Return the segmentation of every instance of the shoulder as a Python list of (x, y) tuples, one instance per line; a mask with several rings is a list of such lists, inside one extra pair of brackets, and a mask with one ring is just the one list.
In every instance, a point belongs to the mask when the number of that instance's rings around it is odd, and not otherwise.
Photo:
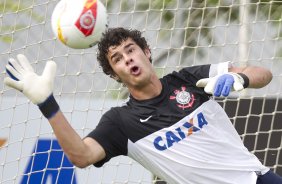
[(210, 71), (211, 64), (206, 64), (208, 65), (198, 65), (186, 67), (180, 70), (179, 73), (188, 73), (192, 75), (203, 77), (206, 77), (209, 73), (209, 69)]
[(112, 107), (102, 115), (100, 120), (99, 123), (99, 124), (119, 126), (123, 124), (124, 122), (124, 117), (127, 117), (128, 115), (128, 113), (130, 113), (134, 111), (132, 107), (133, 106), (130, 102), (130, 100), (126, 102), (124, 102), (118, 106)]
[(109, 121), (113, 121), (116, 122), (119, 118), (126, 110), (124, 110), (128, 107), (126, 106), (115, 106), (117, 107), (112, 107), (107, 111), (103, 114), (100, 121), (105, 121), (105, 120)]
[(202, 78), (205, 78), (209, 76), (210, 66), (212, 65), (208, 64), (206, 65), (199, 65), (186, 67), (181, 69), (182, 70), (176, 71), (175, 71), (163, 77), (165, 79), (174, 79), (176, 78), (181, 79), (187, 81), (196, 81)]
[(181, 71), (180, 69), (180, 73), (188, 73), (193, 75), (199, 78), (206, 78), (215, 76), (219, 74), (227, 73), (233, 66), (231, 63), (231, 62), (228, 61), (226, 62), (217, 63), (213, 64), (197, 65), (184, 68)]

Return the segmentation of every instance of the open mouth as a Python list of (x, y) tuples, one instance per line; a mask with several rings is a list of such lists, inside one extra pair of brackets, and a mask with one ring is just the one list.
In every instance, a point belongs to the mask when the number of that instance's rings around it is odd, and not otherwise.
[(139, 75), (141, 71), (139, 67), (135, 66), (133, 66), (130, 70), (131, 74), (134, 75)]

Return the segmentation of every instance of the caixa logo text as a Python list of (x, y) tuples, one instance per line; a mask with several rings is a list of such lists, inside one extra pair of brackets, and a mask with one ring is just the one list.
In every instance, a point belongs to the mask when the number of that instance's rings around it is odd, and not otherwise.
[(179, 127), (174, 130), (170, 130), (166, 132), (165, 133), (163, 136), (159, 136), (155, 138), (153, 143), (156, 149), (162, 151), (166, 150), (167, 149), (172, 146), (173, 146), (174, 143), (178, 143), (179, 142), (185, 138), (202, 129), (203, 126), (208, 124), (203, 114), (204, 113), (198, 113), (197, 116), (198, 126), (195, 126), (195, 124), (193, 121), (193, 119), (190, 119), (189, 122), (185, 122)]

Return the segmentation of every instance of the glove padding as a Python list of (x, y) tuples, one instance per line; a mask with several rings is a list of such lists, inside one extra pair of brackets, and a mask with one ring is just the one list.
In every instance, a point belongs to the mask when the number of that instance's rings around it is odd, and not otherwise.
[(48, 61), (41, 76), (37, 75), (34, 71), (27, 58), (23, 54), (17, 55), (17, 60), (10, 57), (9, 62), (6, 66), (6, 71), (9, 76), (4, 79), (4, 83), (8, 86), (22, 92), (23, 94), (35, 104), (38, 105), (42, 103), (51, 95), (53, 90), (53, 86), (56, 70), (56, 63), (53, 61)]
[(244, 84), (245, 82), (243, 78), (239, 74), (230, 72), (229, 73), (218, 75), (214, 77), (201, 79), (202, 80), (197, 81), (196, 86), (199, 87), (204, 87), (204, 91), (209, 94), (212, 94), (217, 97), (221, 96), (221, 95), (226, 97), (227, 96), (229, 95), (230, 91), (239, 91), (244, 89)]

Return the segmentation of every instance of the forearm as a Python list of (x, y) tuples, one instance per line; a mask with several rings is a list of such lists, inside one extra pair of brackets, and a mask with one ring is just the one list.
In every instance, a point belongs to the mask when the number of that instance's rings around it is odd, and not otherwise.
[[(56, 137), (58, 141), (64, 152), (68, 157), (73, 164), (78, 165), (83, 164), (77, 162), (88, 162), (86, 161), (88, 160), (83, 158), (87, 158), (86, 153), (88, 153), (88, 151), (86, 151), (87, 148), (85, 144), (81, 138), (77, 133), (71, 126), (61, 111), (58, 111), (53, 117), (49, 119), (49, 122), (52, 127)], [(84, 166), (87, 163), (83, 163)]]
[(260, 67), (253, 66), (249, 66), (247, 67), (242, 68), (238, 67), (233, 67), (229, 69), (230, 72), (241, 73), (245, 74), (249, 79), (249, 88), (261, 88), (269, 84), (272, 79), (272, 74), (268, 69)]

